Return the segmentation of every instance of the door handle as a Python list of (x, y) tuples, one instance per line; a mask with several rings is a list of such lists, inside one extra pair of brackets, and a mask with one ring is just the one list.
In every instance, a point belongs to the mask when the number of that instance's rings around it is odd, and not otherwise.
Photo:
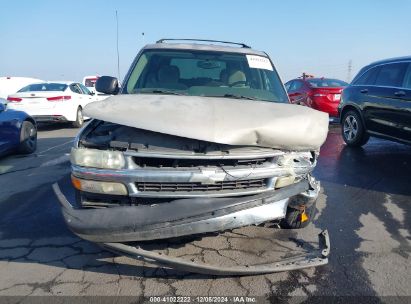
[(359, 91), (361, 92), (359, 93), (368, 93), (368, 89), (363, 89)]
[(402, 97), (405, 96), (405, 92), (403, 91), (398, 91), (393, 94), (398, 97)]

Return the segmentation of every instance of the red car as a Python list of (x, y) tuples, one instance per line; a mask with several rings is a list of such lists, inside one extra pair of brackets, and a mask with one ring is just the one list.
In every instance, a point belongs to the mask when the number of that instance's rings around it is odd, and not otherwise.
[(286, 83), (285, 86), (289, 96), (291, 103), (304, 105), (328, 113), (331, 120), (338, 118), (338, 113), (337, 109), (340, 102), (342, 90), (349, 84), (345, 82), (337, 79), (324, 78), (304, 77), (291, 80)]

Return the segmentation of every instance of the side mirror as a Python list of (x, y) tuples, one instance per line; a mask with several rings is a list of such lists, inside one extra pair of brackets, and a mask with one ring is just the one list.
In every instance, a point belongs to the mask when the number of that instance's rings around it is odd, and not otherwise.
[(95, 92), (90, 92), (89, 95), (94, 96), (95, 94)]
[(114, 77), (108, 76), (100, 76), (96, 82), (95, 87), (96, 91), (99, 92), (111, 95), (115, 95), (118, 94), (119, 90), (119, 86), (118, 79)]
[(0, 102), (0, 113), (4, 111), (5, 111), (6, 107), (6, 105), (4, 103)]

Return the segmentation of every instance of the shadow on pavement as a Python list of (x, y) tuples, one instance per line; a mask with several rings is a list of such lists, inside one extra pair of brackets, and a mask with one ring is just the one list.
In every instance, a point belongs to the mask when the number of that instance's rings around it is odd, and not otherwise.
[(320, 165), (317, 166), (314, 173), (321, 181), (327, 181), (358, 188), (404, 195), (411, 195), (411, 188), (408, 183), (411, 172), (411, 147), (409, 146), (388, 141), (373, 138), (364, 146), (360, 148), (353, 148), (345, 145), (339, 132), (333, 133), (330, 132), (326, 142), (321, 148), (320, 159)]
[(45, 122), (39, 122), (38, 124), (37, 122), (37, 127), (38, 131), (50, 131), (64, 129), (75, 129), (70, 122), (49, 122), (51, 123)]

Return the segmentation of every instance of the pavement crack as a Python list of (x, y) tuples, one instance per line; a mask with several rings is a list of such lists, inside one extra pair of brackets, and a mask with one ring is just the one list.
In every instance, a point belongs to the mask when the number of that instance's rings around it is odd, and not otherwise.
[(112, 258), (112, 263), (114, 266), (117, 272), (118, 278), (116, 281), (117, 289), (116, 295), (118, 296), (120, 293), (120, 282), (122, 278), (121, 274), (120, 273), (120, 269), (119, 271), (118, 265), (115, 260), (115, 257)]
[(87, 282), (89, 283), (85, 283), (85, 284), (82, 288), (79, 293), (80, 294), (84, 293), (89, 287), (93, 285), (91, 282)]
[(241, 283), (241, 277), (237, 277), (236, 276), (235, 281), (240, 288), (246, 291), (246, 295), (244, 295), (248, 297), (249, 296), (251, 291)]
[(226, 258), (230, 260), (236, 264), (237, 266), (238, 264), (238, 262), (233, 258), (225, 255), (218, 250), (216, 250), (216, 253), (220, 256), (224, 258)]

